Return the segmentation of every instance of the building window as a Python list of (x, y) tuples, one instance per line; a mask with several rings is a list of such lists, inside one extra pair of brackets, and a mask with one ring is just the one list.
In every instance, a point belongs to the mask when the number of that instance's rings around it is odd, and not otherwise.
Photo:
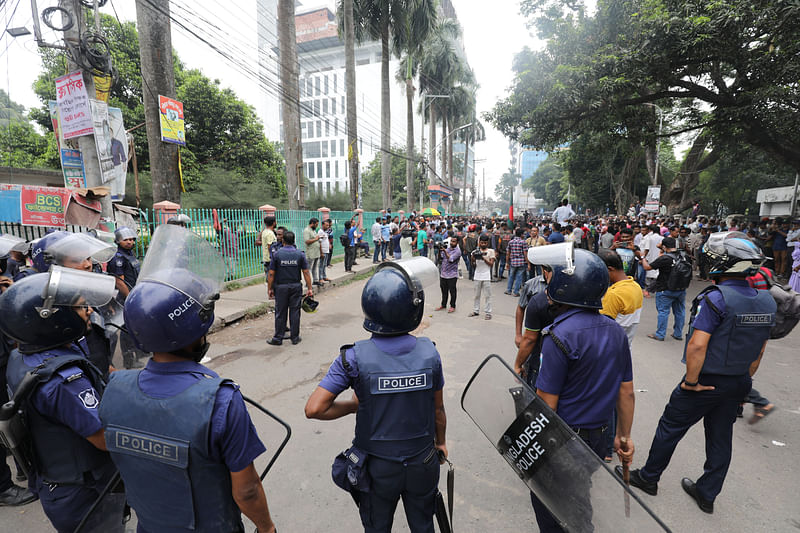
[(339, 191), (339, 185), (340, 185), (338, 181), (337, 180), (334, 184), (334, 190), (337, 194)]
[(336, 115), (337, 113), (336, 99), (337, 98), (333, 97), (331, 99), (331, 110), (332, 114)]
[(328, 75), (325, 75), (324, 78), (324, 93), (322, 94), (327, 95), (329, 92), (329, 80)]
[(333, 92), (335, 95), (338, 91), (337, 84), (338, 80), (338, 76), (339, 75), (335, 74), (333, 76)]
[(331, 156), (334, 157), (336, 157), (336, 141), (331, 139), (330, 144)]
[(316, 116), (320, 116), (320, 101), (321, 100), (317, 99), (313, 101), (314, 111), (314, 115)]
[(331, 168), (330, 165), (330, 161), (326, 161), (325, 167), (326, 165), (325, 176), (326, 178), (330, 178), (331, 176), (331, 171), (330, 173)]
[(320, 178), (322, 178), (322, 162), (317, 162), (316, 165), (317, 176)]
[(338, 118), (336, 118), (334, 122), (334, 128), (336, 137), (337, 136), (339, 135), (339, 127)]
[(322, 189), (323, 185), (321, 181), (317, 183), (317, 192), (318, 196), (321, 196), (322, 194)]
[(309, 179), (315, 179), (315, 174), (314, 169), (315, 171), (314, 163), (309, 163), (309, 171), (308, 175)]
[(326, 119), (325, 122), (325, 133), (326, 137), (330, 136), (330, 121)]
[(318, 120), (316, 122), (316, 135), (317, 137), (321, 137), (322, 136), (321, 129), (321, 122), (322, 121)]
[[(308, 142), (302, 143), (303, 156), (310, 159), (313, 158), (320, 158), (320, 141), (315, 141), (313, 142)], [(325, 146), (327, 153), (327, 142)]]
[(356, 64), (357, 66), (369, 64), (370, 63), (370, 59), (368, 58), (364, 58), (366, 59), (360, 59), (356, 61)]
[(313, 96), (313, 79), (310, 77), (306, 79), (306, 96)]
[(339, 162), (337, 159), (334, 164), (334, 169), (335, 173), (334, 177), (337, 178), (339, 178)]
[(321, 144), (321, 157), (326, 158), (328, 157), (328, 142), (326, 141), (322, 141)]
[(340, 154), (343, 156), (348, 156), (347, 152), (345, 152), (344, 145), (344, 139), (340, 139)]
[(328, 113), (328, 103), (329, 101), (326, 97), (322, 102), (322, 111), (324, 115), (327, 115)]
[(320, 94), (320, 78), (319, 76), (315, 78), (315, 96), (319, 96)]
[(347, 112), (346, 111), (345, 100), (345, 96), (341, 96), (341, 102), (340, 100), (342, 112), (343, 113)]
[(327, 182), (326, 183), (326, 196), (330, 196), (331, 192), (331, 185), (329, 181)]
[(344, 168), (344, 172), (345, 178), (348, 178), (349, 169), (349, 165), (345, 163)]

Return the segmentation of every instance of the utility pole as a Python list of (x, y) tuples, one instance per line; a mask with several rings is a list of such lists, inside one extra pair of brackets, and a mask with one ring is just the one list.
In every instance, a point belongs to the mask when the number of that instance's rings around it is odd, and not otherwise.
[(283, 117), (284, 156), (286, 165), (286, 170), (289, 208), (295, 210), (305, 206), (305, 201), (302, 150), (302, 142), (300, 129), (299, 94), (299, 79), (297, 54), (295, 18), (295, 0), (278, 0), (278, 31)]
[[(103, 186), (102, 178), (94, 134), (77, 137), (77, 143), (83, 158), (88, 188)], [(86, 34), (86, 19), (81, 11), (80, 4), (71, 0), (59, 0), (59, 7), (65, 10), (72, 18), (74, 25), (63, 33), (69, 48), (79, 54), (80, 50), (80, 35)], [(95, 98), (95, 89), (94, 80), (91, 72), (85, 71), (75, 62), (72, 54), (66, 54), (68, 63), (67, 68), (69, 72), (81, 71), (85, 87), (90, 98)], [(111, 197), (108, 195), (100, 198), (102, 217), (113, 218)], [(34, 16), (39, 17), (35, 12)]]
[(178, 146), (161, 140), (160, 113), (158, 95), (176, 98), (171, 38), (170, 7), (169, 0), (161, 0), (157, 5), (151, 0), (136, 0), (137, 26), (138, 31), (143, 85), (143, 99), (152, 183), (153, 199), (155, 203), (165, 200), (180, 204), (181, 200), (181, 190), (178, 163)]
[(346, 105), (346, 120), (348, 147), (348, 158), (351, 202), (353, 210), (359, 207), (361, 202), (359, 192), (359, 173), (357, 131), (356, 84), (354, 50), (355, 42), (354, 27), (353, 0), (344, 0), (344, 31), (346, 64), (345, 65)]

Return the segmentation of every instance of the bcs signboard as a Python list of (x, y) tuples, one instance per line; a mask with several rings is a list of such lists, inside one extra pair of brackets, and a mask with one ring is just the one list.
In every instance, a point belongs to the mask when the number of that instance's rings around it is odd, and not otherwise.
[(70, 193), (67, 188), (43, 187), (9, 184), (0, 184), (0, 219), (6, 222), (19, 223), (25, 225), (32, 225), (54, 227), (62, 227), (66, 224), (64, 214)]

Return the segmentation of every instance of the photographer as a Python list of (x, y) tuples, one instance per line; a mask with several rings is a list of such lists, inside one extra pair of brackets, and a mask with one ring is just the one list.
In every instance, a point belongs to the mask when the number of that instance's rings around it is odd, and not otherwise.
[(455, 311), (457, 292), (458, 266), (461, 256), (461, 251), (458, 245), (458, 238), (452, 235), (445, 246), (444, 240), (441, 244), (437, 243), (437, 255), (439, 259), (440, 267), (440, 286), (442, 294), (441, 304), (436, 310), (438, 311), (443, 310), (447, 307), (448, 297), (448, 292), (450, 297), (450, 306), (447, 313), (451, 313)]
[(485, 309), (485, 319), (490, 321), (492, 309), (491, 282), (491, 269), (495, 262), (495, 251), (489, 248), (489, 240), (490, 238), (488, 234), (481, 234), (478, 243), (479, 247), (471, 254), (471, 260), (474, 266), (474, 278), (475, 295), (473, 311), (468, 317), (480, 316), (480, 303), (481, 293), (485, 291), (486, 296)]

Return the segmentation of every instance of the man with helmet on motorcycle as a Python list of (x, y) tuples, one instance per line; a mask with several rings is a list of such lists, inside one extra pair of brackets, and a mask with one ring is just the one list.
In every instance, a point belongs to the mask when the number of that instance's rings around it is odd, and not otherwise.
[[(573, 242), (533, 248), (529, 255), (530, 263), (549, 266), (551, 270), (546, 291), (554, 318), (552, 324), (543, 329), (541, 368), (535, 384), (536, 392), (589, 446), (601, 458), (606, 455), (605, 432), (616, 430), (615, 447), (622, 463), (630, 463), (635, 448), (630, 437), (634, 411), (634, 397), (631, 356), (626, 333), (613, 319), (599, 313), (604, 295), (609, 285), (609, 275), (605, 263), (596, 255), (586, 250), (573, 248)], [(531, 498), (540, 532), (561, 532), (562, 528), (540, 500), (531, 492)], [(606, 427), (616, 406), (618, 414), (617, 428)], [(589, 501), (589, 487), (587, 483), (584, 493), (573, 494), (576, 500)], [(575, 506), (591, 513), (591, 505)]]
[[(362, 471), (369, 480), (369, 492), (363, 492), (355, 487), (348, 489), (359, 502), (359, 512), (366, 532), (390, 532), (398, 500), (402, 497), (406, 516), (412, 533), (432, 532), (440, 464), (446, 457), (446, 420), (442, 392), (444, 381), (440, 356), (431, 339), (410, 335), (422, 319), (425, 301), (424, 287), (438, 282), (438, 269), (428, 258), (419, 257), (409, 260), (383, 263), (363, 288), (361, 303), (365, 317), (364, 328), (372, 334), (371, 338), (340, 347), (340, 353), (306, 404), (305, 413), (308, 418), (330, 420), (356, 413), (354, 446), (345, 454), (367, 458)], [(351, 386), (355, 392), (349, 401), (336, 398)]]
[(709, 275), (715, 284), (699, 294), (693, 303), (689, 337), (684, 350), (685, 376), (673, 391), (656, 430), (647, 461), (642, 468), (630, 472), (630, 483), (651, 495), (657, 494), (659, 478), (667, 466), (678, 443), (692, 426), (703, 419), (707, 452), (703, 475), (695, 482), (688, 478), (682, 478), (681, 486), (695, 501), (702, 512), (713, 513), (714, 500), (720, 492), (731, 460), (733, 426), (739, 405), (752, 386), (752, 377), (758, 369), (774, 320), (776, 305), (768, 291), (760, 291), (750, 287), (746, 278), (756, 272), (765, 259), (759, 248), (742, 233), (731, 231), (711, 234), (703, 249), (711, 265)]
[[(136, 285), (141, 265), (133, 250), (137, 237), (136, 230), (123, 225), (115, 230), (114, 235), (118, 248), (116, 253), (107, 266), (107, 272), (116, 278), (116, 286), (118, 290), (118, 300), (123, 304), (131, 289)], [(143, 366), (140, 360), (146, 358), (147, 354), (139, 349), (127, 333), (123, 331), (120, 335), (120, 347), (122, 352), (124, 368), (129, 369)]]
[[(48, 273), (34, 274), (14, 284), (0, 296), (0, 327), (5, 334), (18, 342), (18, 347), (10, 355), (7, 372), (8, 388), (24, 413), (24, 420), (30, 434), (32, 453), (29, 482), (30, 489), (39, 496), (44, 512), (59, 533), (73, 532), (117, 472), (106, 450), (97, 409), (105, 384), (99, 371), (87, 359), (88, 352), (82, 338), (87, 330), (94, 307), (108, 303), (115, 296), (114, 280), (107, 276), (53, 266)], [(123, 531), (124, 497), (119, 493), (106, 498), (93, 519), (86, 522), (85, 532)]]
[(126, 325), (139, 348), (154, 353), (144, 369), (113, 372), (99, 410), (107, 446), (125, 484), (128, 502), (137, 514), (139, 533), (179, 532), (244, 532), (241, 516), (242, 511), (255, 523), (261, 533), (275, 533), (261, 481), (252, 461), (265, 451), (249, 416), (238, 386), (199, 363), (209, 347), (206, 335), (214, 320), (214, 307), (225, 273), (225, 264), (216, 249), (195, 233), (175, 225), (162, 225), (155, 232), (141, 270), (138, 282), (128, 295), (124, 312)]

